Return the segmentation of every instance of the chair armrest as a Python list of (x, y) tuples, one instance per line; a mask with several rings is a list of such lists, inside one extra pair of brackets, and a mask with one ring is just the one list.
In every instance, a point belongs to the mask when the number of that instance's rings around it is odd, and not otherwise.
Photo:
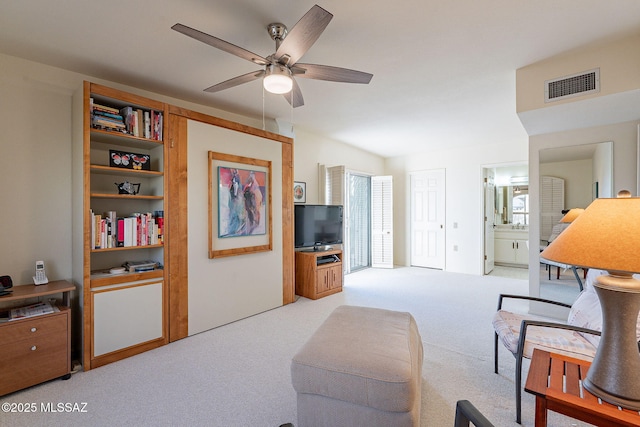
[(552, 328), (570, 330), (600, 336), (601, 332), (599, 331), (562, 323), (531, 320), (523, 320), (521, 323), (521, 328), (518, 342), (517, 353), (517, 357), (521, 357), (524, 353), (524, 348), (526, 340), (527, 327), (532, 326), (547, 327)]
[(456, 405), (455, 421), (455, 427), (469, 427), (470, 423), (477, 427), (495, 427), (472, 403), (467, 400), (459, 400)]
[(535, 320), (523, 320), (521, 324), (521, 331), (525, 331), (525, 333), (521, 335), (526, 337), (526, 328), (530, 326), (534, 326), (545, 327), (569, 330), (577, 332), (586, 333), (599, 336), (601, 335), (601, 331), (594, 330), (577, 326), (566, 324), (554, 322), (539, 321)]
[(567, 308), (571, 308), (571, 305), (566, 303), (536, 297), (523, 295), (504, 294), (500, 294), (498, 304), (498, 310), (502, 310), (502, 304), (504, 299), (508, 298), (515, 299), (520, 299), (533, 301), (550, 304), (560, 306)]

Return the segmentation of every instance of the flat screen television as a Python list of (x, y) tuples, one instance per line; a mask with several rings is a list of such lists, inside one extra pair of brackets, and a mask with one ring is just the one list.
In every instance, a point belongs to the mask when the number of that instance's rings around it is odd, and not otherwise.
[(343, 241), (343, 207), (340, 205), (315, 205), (303, 204), (295, 206), (294, 214), (295, 228), (295, 248), (312, 248), (319, 251), (321, 247), (334, 244), (341, 244)]

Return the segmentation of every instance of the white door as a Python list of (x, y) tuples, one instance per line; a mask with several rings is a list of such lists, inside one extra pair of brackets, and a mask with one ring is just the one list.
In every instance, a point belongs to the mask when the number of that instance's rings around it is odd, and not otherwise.
[(445, 269), (445, 227), (444, 229), (446, 211), (445, 206), (445, 169), (436, 169), (422, 172), (417, 172), (410, 174), (411, 225), (411, 265), (415, 266), (439, 269)]
[(495, 242), (494, 237), (495, 209), (495, 172), (491, 169), (484, 169), (484, 177), (483, 181), (484, 191), (484, 274), (488, 274), (494, 269), (495, 253), (494, 246)]
[(375, 176), (371, 178), (371, 185), (372, 245), (372, 267), (385, 268), (393, 268), (393, 205), (392, 176)]

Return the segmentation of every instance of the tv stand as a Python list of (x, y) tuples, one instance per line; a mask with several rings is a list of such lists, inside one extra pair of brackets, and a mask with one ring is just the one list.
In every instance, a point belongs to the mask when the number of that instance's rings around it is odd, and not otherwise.
[(296, 294), (313, 300), (337, 293), (342, 291), (343, 272), (342, 265), (342, 250), (328, 249), (330, 250), (313, 250), (297, 251), (295, 255), (296, 267), (295, 275), (296, 277)]

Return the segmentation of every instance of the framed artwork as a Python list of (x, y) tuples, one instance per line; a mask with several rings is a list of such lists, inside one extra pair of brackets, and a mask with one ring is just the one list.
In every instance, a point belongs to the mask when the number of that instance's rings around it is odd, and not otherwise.
[(209, 151), (208, 155), (209, 159), (209, 258), (225, 257), (272, 250), (271, 178), (271, 162), (262, 160), (214, 152)]
[(294, 203), (306, 203), (306, 183), (304, 182), (300, 182), (294, 181), (293, 191), (294, 197)]

